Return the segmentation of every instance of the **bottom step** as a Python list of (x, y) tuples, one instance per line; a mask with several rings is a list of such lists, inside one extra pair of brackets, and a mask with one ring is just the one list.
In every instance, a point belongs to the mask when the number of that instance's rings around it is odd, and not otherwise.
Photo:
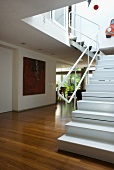
[(64, 135), (59, 138), (58, 139), (58, 145), (60, 146), (58, 146), (60, 150), (68, 151), (74, 153), (90, 157), (101, 160), (112, 163), (114, 164), (114, 144), (110, 143), (104, 143), (100, 141), (91, 140), (89, 139), (85, 139)]

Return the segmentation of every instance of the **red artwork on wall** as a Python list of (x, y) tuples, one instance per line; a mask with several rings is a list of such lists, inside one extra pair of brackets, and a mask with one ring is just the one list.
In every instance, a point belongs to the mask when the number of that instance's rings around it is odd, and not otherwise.
[(113, 18), (110, 22), (110, 24), (108, 28), (107, 28), (105, 32), (106, 36), (106, 38), (112, 38), (110, 37), (114, 36), (114, 20)]
[(23, 57), (23, 93), (24, 97), (26, 95), (30, 95), (41, 94), (45, 93), (45, 69), (46, 65), (44, 61), (37, 60), (25, 57)]

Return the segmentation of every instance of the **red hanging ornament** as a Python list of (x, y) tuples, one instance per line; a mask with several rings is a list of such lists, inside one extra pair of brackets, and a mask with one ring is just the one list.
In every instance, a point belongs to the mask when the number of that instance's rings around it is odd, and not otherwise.
[(93, 9), (94, 7), (94, 10), (96, 10), (100, 7), (98, 5), (94, 5)]

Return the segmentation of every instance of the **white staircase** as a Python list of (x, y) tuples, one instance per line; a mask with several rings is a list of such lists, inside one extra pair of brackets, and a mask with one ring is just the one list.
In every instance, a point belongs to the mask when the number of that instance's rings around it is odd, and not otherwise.
[(59, 149), (83, 155), (101, 160), (109, 162), (114, 164), (114, 55), (109, 55), (105, 56), (100, 56), (99, 59), (96, 69), (93, 74), (93, 76), (90, 81), (90, 84), (86, 86), (86, 92), (82, 92), (82, 100), (81, 100), (77, 102), (78, 110), (73, 111), (72, 114), (72, 121), (68, 123), (65, 125), (66, 133), (65, 135), (61, 136), (58, 140)]

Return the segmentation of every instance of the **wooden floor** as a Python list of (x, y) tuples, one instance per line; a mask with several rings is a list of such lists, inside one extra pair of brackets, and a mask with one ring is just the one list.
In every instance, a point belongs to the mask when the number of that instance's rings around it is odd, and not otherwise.
[(44, 107), (37, 109), (18, 113), (14, 112), (0, 114), (0, 170), (114, 170), (114, 165), (93, 159), (78, 155), (60, 151), (58, 153), (57, 138), (64, 133), (64, 127), (65, 123), (71, 120), (71, 110), (73, 109), (72, 104), (67, 104), (63, 103), (59, 103), (55, 105)]

